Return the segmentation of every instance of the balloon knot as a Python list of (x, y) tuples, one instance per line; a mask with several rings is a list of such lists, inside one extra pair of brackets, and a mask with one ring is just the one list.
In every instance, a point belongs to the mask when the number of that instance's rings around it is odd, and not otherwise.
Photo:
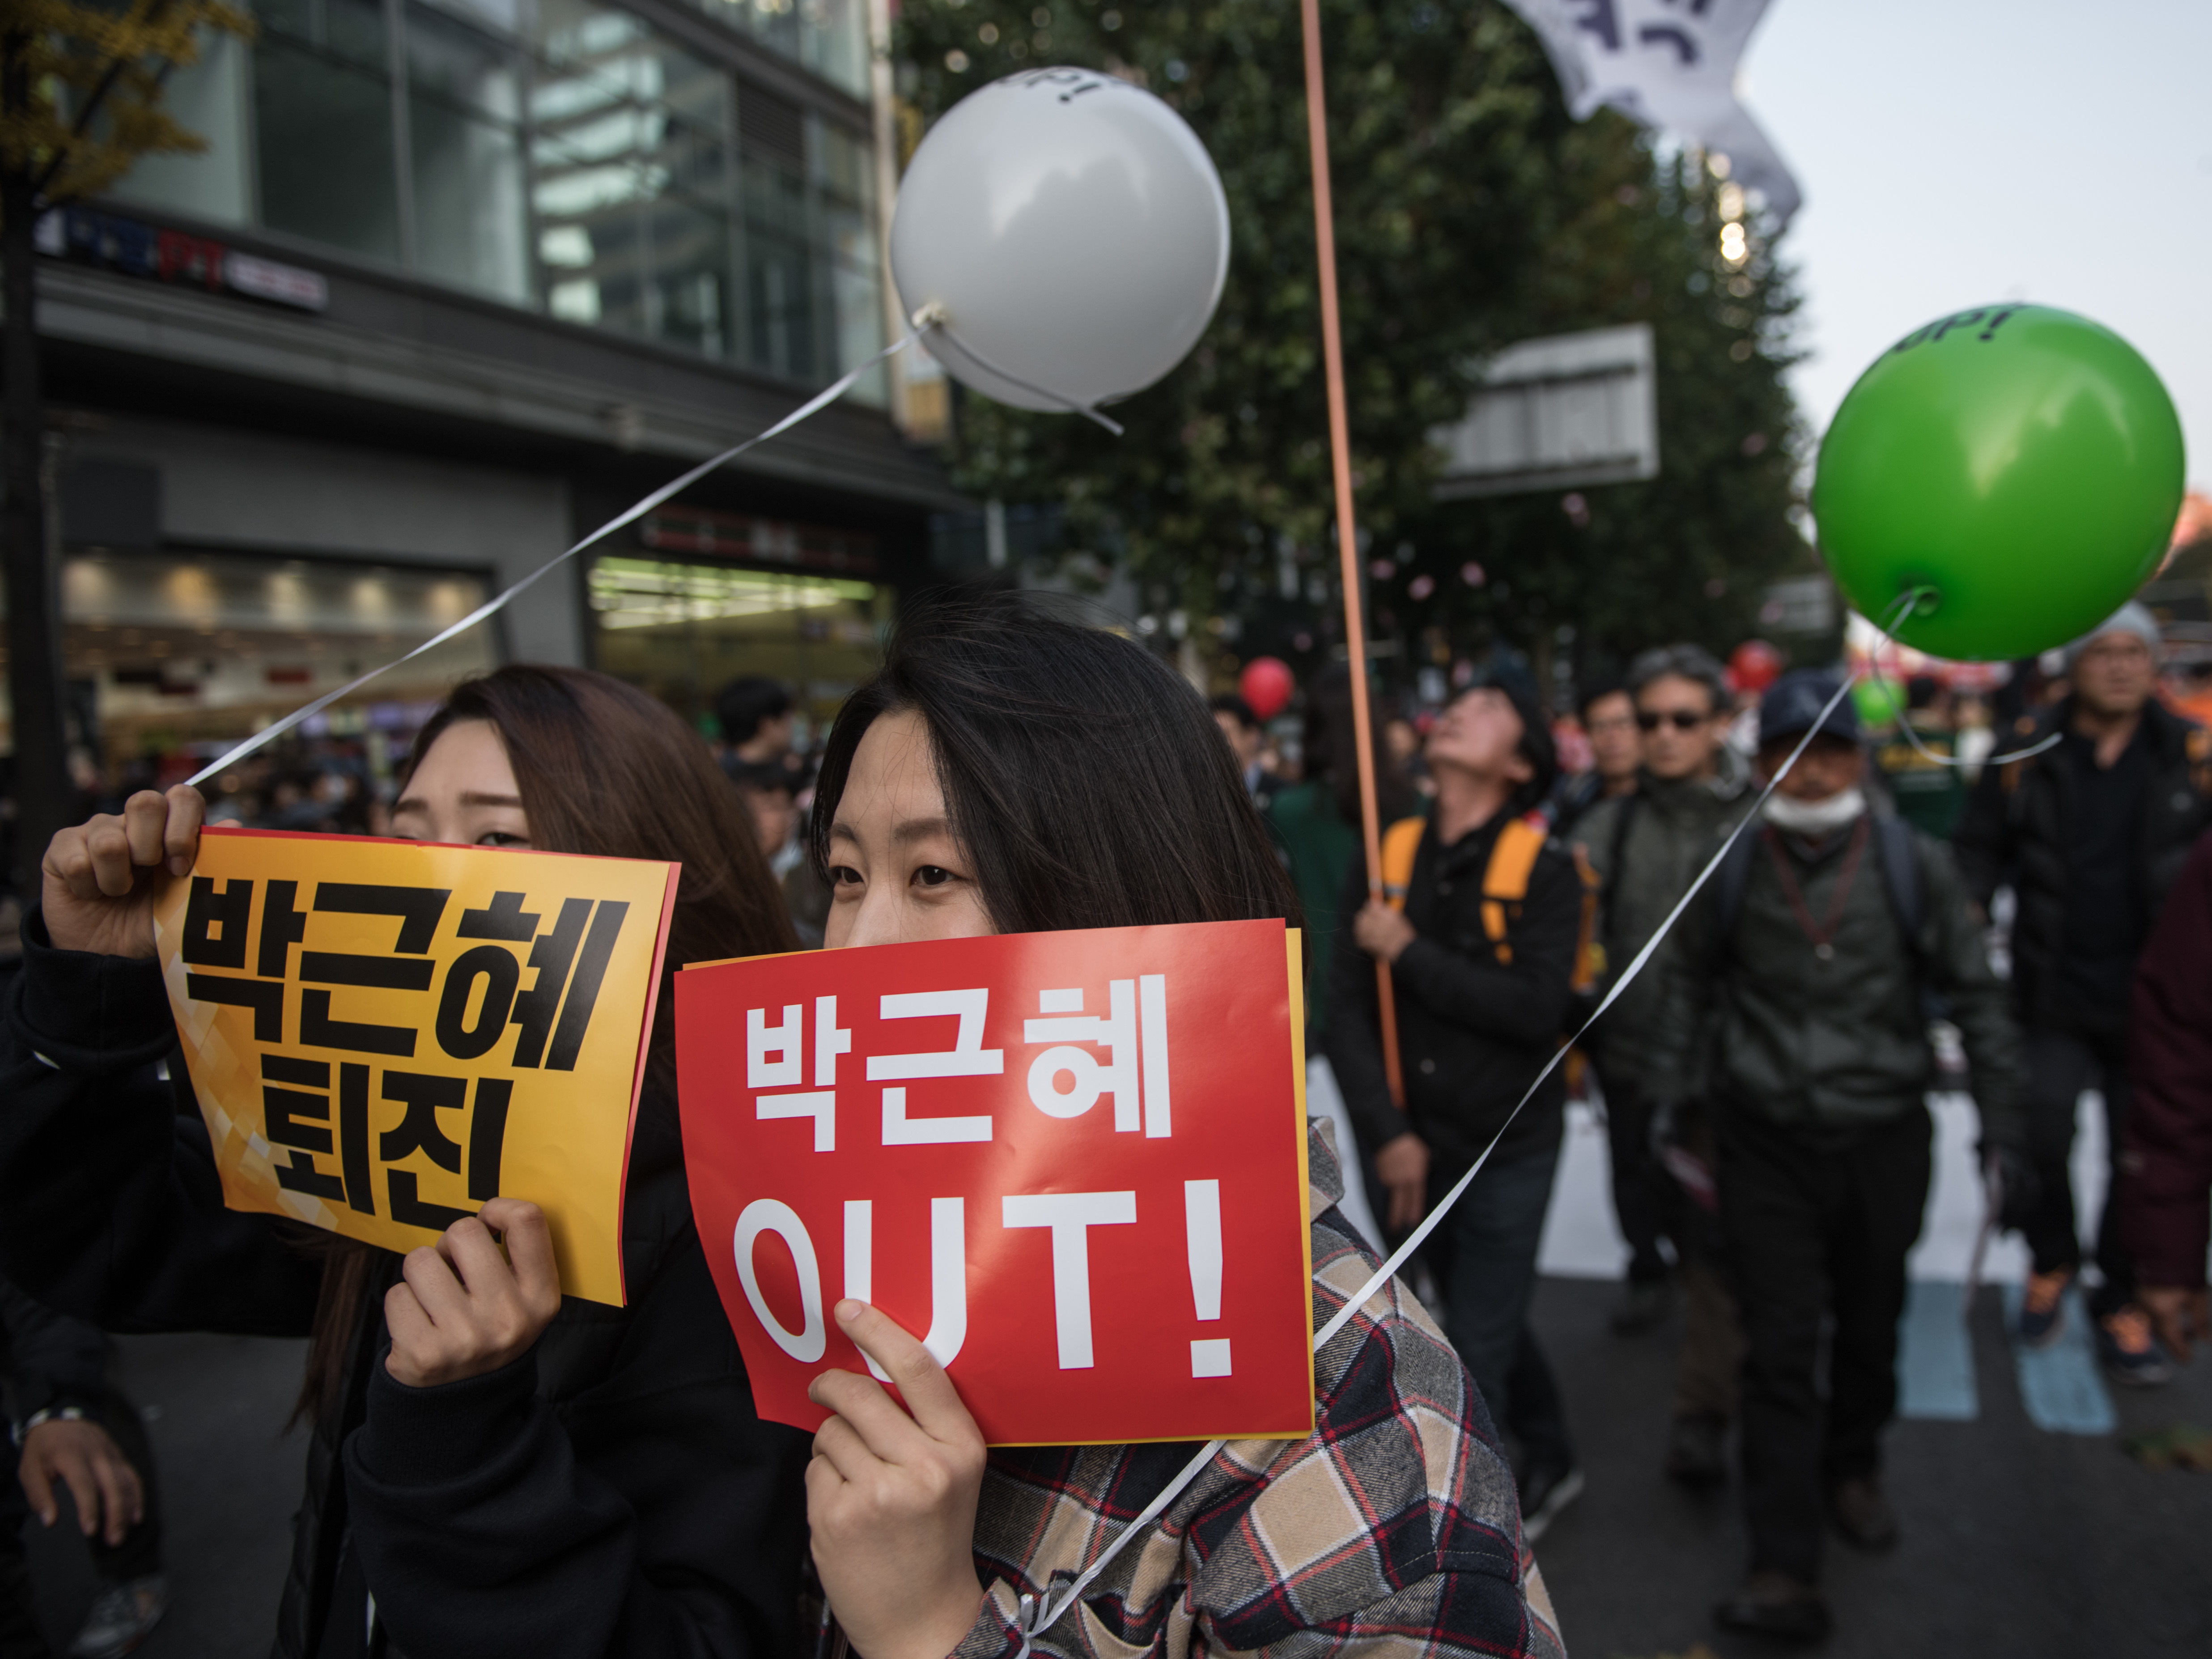
[(910, 321), (916, 331), (925, 332), (943, 327), (949, 319), (948, 313), (942, 301), (933, 301), (916, 309), (912, 314)]

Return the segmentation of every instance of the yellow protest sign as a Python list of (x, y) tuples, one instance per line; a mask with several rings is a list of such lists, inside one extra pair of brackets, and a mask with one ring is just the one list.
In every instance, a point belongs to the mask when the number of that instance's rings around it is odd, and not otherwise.
[(445, 1227), (495, 1195), (529, 1199), (547, 1212), (564, 1294), (623, 1304), (620, 1224), (629, 1144), (678, 865), (352, 837), (207, 830), (191, 878), (173, 883), (156, 916), (156, 951), (229, 1208), (283, 1215), (402, 1253), (432, 1242)]

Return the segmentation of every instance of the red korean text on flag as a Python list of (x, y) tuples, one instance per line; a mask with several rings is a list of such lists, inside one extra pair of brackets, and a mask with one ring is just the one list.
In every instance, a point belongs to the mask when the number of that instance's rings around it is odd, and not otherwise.
[(763, 1418), (812, 1429), (825, 1419), (805, 1391), (823, 1370), (866, 1364), (830, 1316), (841, 1295), (872, 1302), (927, 1343), (994, 1445), (1304, 1435), (1313, 1413), (1298, 937), (1275, 921), (1001, 936), (799, 954), (689, 968), (676, 981), (685, 1156), (699, 1230)]

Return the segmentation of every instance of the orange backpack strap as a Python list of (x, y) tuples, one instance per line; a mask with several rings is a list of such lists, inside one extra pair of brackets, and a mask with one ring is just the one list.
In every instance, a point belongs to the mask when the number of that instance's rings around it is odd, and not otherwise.
[(1427, 824), (1425, 817), (1414, 817), (1395, 821), (1383, 834), (1382, 850), (1382, 878), (1385, 900), (1393, 908), (1403, 913), (1419, 847)]
[(1582, 845), (1577, 844), (1571, 849), (1583, 888), (1581, 911), (1574, 969), (1571, 979), (1571, 989), (1578, 994), (1589, 992), (1603, 975), (1607, 960), (1604, 947), (1595, 936), (1601, 884)]
[(1534, 864), (1548, 839), (1548, 829), (1540, 822), (1522, 817), (1510, 821), (1500, 830), (1484, 876), (1481, 912), (1486, 935), (1492, 943), (1500, 963), (1510, 963), (1512, 958), (1507, 939), (1508, 904), (1516, 904), (1525, 897)]

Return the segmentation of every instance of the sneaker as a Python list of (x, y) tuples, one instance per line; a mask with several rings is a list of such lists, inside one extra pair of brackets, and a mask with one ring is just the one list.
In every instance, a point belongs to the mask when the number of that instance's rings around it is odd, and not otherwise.
[(2031, 1347), (2043, 1347), (2055, 1340), (2063, 1324), (2063, 1294), (2074, 1277), (2072, 1268), (2049, 1273), (2032, 1273), (2023, 1295), (2018, 1316), (2016, 1333), (2021, 1342)]
[(2171, 1380), (2172, 1368), (2166, 1356), (2154, 1335), (2148, 1316), (2139, 1307), (2131, 1304), (2097, 1322), (2097, 1345), (2100, 1361), (2110, 1378), (2125, 1386), (2146, 1388), (2163, 1385)]
[(1825, 1598), (1814, 1585), (1778, 1571), (1753, 1571), (1729, 1598), (1716, 1606), (1713, 1617), (1723, 1627), (1791, 1640), (1813, 1641), (1826, 1635), (1832, 1626), (1832, 1615)]
[(1728, 1476), (1724, 1444), (1726, 1419), (1710, 1413), (1678, 1415), (1672, 1420), (1662, 1468), (1667, 1477), (1692, 1488), (1708, 1489), (1724, 1484)]
[(1521, 1482), (1523, 1532), (1527, 1541), (1533, 1547), (1562, 1511), (1582, 1494), (1585, 1485), (1583, 1473), (1575, 1467), (1543, 1466), (1531, 1469)]
[(86, 1620), (67, 1650), (71, 1659), (116, 1659), (137, 1649), (165, 1613), (168, 1597), (166, 1577), (156, 1575), (118, 1583), (101, 1584)]
[(1629, 1336), (1643, 1334), (1657, 1328), (1665, 1319), (1671, 1307), (1672, 1288), (1669, 1281), (1664, 1278), (1650, 1280), (1631, 1280), (1609, 1317), (1611, 1328), (1616, 1335)]
[(1895, 1547), (1899, 1532), (1895, 1515), (1875, 1477), (1848, 1478), (1837, 1483), (1829, 1494), (1829, 1517), (1835, 1530), (1845, 1541), (1863, 1551), (1880, 1553)]

